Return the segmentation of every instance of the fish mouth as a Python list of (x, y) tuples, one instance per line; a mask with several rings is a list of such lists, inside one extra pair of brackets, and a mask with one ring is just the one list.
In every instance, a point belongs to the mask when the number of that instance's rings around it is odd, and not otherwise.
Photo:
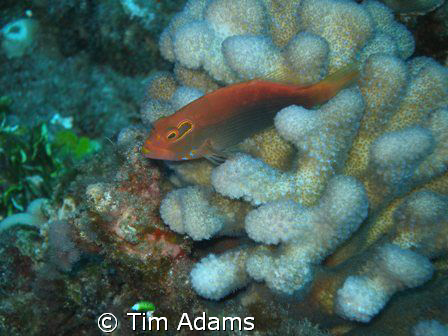
[(149, 155), (151, 152), (152, 151), (144, 146), (142, 148), (142, 154), (145, 155)]
[(174, 160), (173, 155), (170, 151), (159, 149), (161, 148), (152, 149), (152, 150), (145, 146), (142, 146), (141, 153), (142, 151), (143, 156), (150, 159), (163, 160)]

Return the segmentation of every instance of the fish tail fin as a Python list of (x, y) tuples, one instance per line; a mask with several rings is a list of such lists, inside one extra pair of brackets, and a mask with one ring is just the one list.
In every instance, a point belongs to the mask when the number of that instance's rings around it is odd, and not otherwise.
[(310, 86), (309, 89), (314, 91), (312, 95), (313, 97), (311, 105), (317, 105), (322, 104), (329, 100), (333, 97), (341, 90), (353, 84), (358, 79), (359, 75), (358, 64), (356, 63), (352, 63), (342, 68), (335, 72), (316, 84)]

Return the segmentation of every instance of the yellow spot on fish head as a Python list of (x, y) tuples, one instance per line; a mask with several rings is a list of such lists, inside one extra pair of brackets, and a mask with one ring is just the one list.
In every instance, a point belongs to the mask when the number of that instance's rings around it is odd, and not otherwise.
[(193, 122), (190, 120), (187, 119), (182, 121), (178, 124), (177, 128), (179, 132), (179, 138), (181, 138), (193, 131), (194, 127)]
[(193, 130), (193, 122), (187, 119), (186, 120), (182, 120), (177, 126), (178, 127), (171, 127), (167, 129), (165, 137), (170, 142), (176, 142), (182, 139)]

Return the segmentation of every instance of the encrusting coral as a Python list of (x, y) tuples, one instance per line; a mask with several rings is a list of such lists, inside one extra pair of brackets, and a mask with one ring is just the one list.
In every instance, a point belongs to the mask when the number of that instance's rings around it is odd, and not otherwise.
[[(138, 296), (150, 298), (162, 315), (174, 317), (170, 328), (175, 330), (175, 323), (180, 320), (181, 314), (191, 308), (197, 311), (205, 311), (204, 307), (199, 306), (188, 280), (188, 273), (194, 263), (188, 256), (192, 240), (176, 234), (166, 229), (158, 213), (162, 197), (170, 188), (169, 183), (161, 178), (161, 173), (157, 166), (142, 157), (139, 150), (143, 137), (142, 128), (132, 127), (121, 131), (116, 145), (107, 147), (92, 159), (79, 163), (77, 168), (81, 171), (64, 190), (55, 191), (51, 200), (38, 199), (30, 203), (25, 213), (11, 215), (0, 223), (0, 233), (2, 237), (1, 270), (3, 278), (0, 310), (2, 315), (8, 314), (9, 319), (0, 321), (0, 330), (8, 330), (10, 335), (40, 334), (61, 328), (60, 321), (77, 314), (84, 316), (100, 315), (105, 306), (115, 313), (128, 311)], [(59, 316), (56, 323), (47, 319), (49, 315)], [(24, 321), (23, 314), (33, 316), (32, 321)], [(131, 326), (122, 325), (125, 330), (132, 334)], [(35, 306), (40, 306), (39, 311), (31, 312)], [(76, 317), (74, 323), (82, 328)], [(93, 329), (82, 333), (94, 333)]]
[(182, 163), (169, 163), (180, 189), (171, 191), (162, 202), (161, 213), (164, 222), (173, 230), (199, 240), (227, 234), (248, 236), (253, 242), (218, 256), (210, 255), (198, 262), (191, 273), (192, 284), (197, 293), (208, 299), (219, 300), (253, 280), (265, 282), (276, 294), (303, 295), (307, 288), (324, 311), (357, 321), (367, 322), (381, 310), (396, 291), (421, 285), (432, 276), (434, 268), (429, 258), (446, 256), (448, 223), (445, 212), (448, 189), (447, 171), (448, 161), (448, 69), (427, 57), (409, 58), (414, 52), (414, 38), (404, 26), (396, 22), (390, 9), (376, 0), (364, 1), (360, 4), (346, 0), (290, 0), (286, 1), (254, 0), (239, 1), (238, 6), (227, 0), (190, 0), (160, 36), (160, 51), (165, 58), (175, 63), (175, 74), (159, 73), (151, 78), (148, 97), (142, 109), (142, 121), (147, 126), (162, 116), (170, 115), (184, 105), (217, 87), (255, 78), (266, 78), (285, 71), (285, 64), (292, 65), (297, 71), (303, 84), (316, 82), (346, 65), (357, 61), (361, 75), (357, 85), (342, 91), (324, 105), (311, 109), (292, 105), (279, 111), (275, 118), (275, 127), (261, 132), (239, 144), (240, 151), (217, 168), (202, 160)]

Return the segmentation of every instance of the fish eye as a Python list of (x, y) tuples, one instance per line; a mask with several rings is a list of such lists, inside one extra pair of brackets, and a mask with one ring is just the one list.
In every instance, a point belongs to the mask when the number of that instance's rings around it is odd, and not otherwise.
[(178, 130), (176, 129), (169, 131), (166, 136), (168, 140), (172, 140), (176, 139), (176, 138), (178, 135)]

